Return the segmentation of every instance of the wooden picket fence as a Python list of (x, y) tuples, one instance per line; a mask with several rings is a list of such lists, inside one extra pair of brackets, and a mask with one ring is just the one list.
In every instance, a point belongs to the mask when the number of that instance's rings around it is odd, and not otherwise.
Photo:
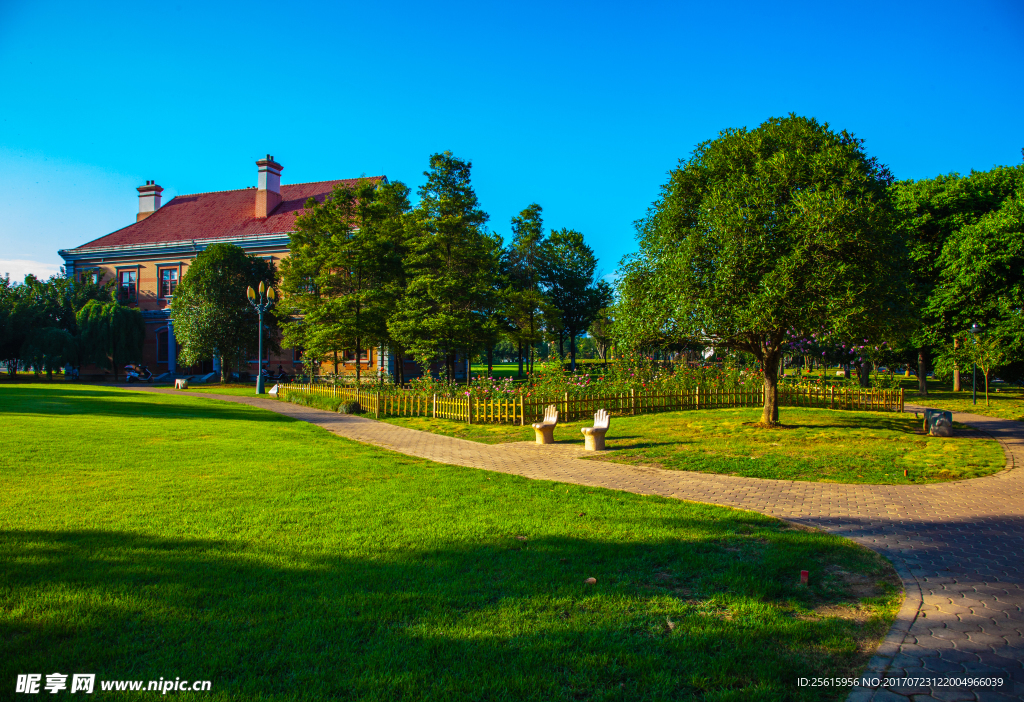
[[(563, 421), (589, 419), (597, 410), (602, 409), (619, 416), (671, 411), (747, 407), (762, 407), (764, 403), (763, 388), (748, 392), (701, 389), (665, 394), (635, 392), (589, 396), (542, 398), (519, 395), (496, 399), (483, 399), (468, 397), (440, 397), (408, 392), (384, 393), (352, 387), (317, 384), (284, 384), (282, 389), (358, 402), (364, 411), (372, 412), (375, 417), (387, 416), (434, 417), (470, 423), (527, 424), (542, 419), (547, 406), (555, 404)], [(797, 388), (779, 386), (779, 406), (871, 411), (904, 412), (903, 390), (865, 390), (838, 388)]]

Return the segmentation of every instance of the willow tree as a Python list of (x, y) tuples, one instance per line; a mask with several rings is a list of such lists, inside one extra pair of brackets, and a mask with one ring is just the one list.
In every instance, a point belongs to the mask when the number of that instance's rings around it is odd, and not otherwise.
[(788, 334), (864, 335), (875, 340), (888, 334), (905, 319), (907, 257), (902, 241), (894, 232), (892, 210), (887, 191), (893, 180), (887, 169), (865, 153), (862, 140), (845, 131), (837, 133), (815, 119), (793, 116), (770, 119), (755, 129), (730, 129), (696, 147), (692, 156), (672, 172), (661, 196), (637, 224), (640, 251), (623, 261), (616, 315), (617, 334), (624, 344), (694, 343), (750, 353), (763, 369), (764, 401), (761, 425), (778, 425), (778, 374), (782, 350)]
[(102, 302), (98, 300), (90, 300), (77, 314), (76, 322), (80, 330), (83, 355), (86, 361), (113, 372), (116, 381), (118, 374), (118, 368), (125, 364), (141, 362), (143, 343), (145, 335), (145, 324), (142, 314), (138, 309), (122, 305), (116, 302)]

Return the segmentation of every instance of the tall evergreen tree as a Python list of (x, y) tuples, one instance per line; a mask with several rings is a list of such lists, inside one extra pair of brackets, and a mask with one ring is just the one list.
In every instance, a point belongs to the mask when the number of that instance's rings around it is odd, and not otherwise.
[(399, 307), (407, 287), (405, 260), (407, 253), (406, 220), (411, 208), (409, 198), (410, 188), (400, 181), (375, 185), (367, 181), (361, 184), (356, 193), (357, 211), (361, 235), (369, 252), (372, 265), (370, 284), (365, 299), (372, 325), (374, 339), (393, 356), (395, 367), (394, 382), (401, 385), (405, 382), (403, 362), (405, 350), (401, 342), (389, 331), (388, 322)]
[(397, 346), (390, 337), (386, 323), (403, 291), (404, 216), (409, 210), (408, 187), (401, 183), (381, 184), (366, 180), (352, 188), (338, 186), (322, 203), (310, 198), (302, 215), (297, 218), (297, 230), (292, 236), (291, 256), (282, 263), (287, 302), (294, 307), (295, 319), (287, 326), (286, 337), (289, 342), (304, 348), (309, 359), (333, 361), (337, 374), (338, 354), (352, 350), (356, 359), (356, 383), (362, 380), (360, 360), (363, 351), (374, 345)]
[(572, 371), (576, 369), (576, 340), (612, 301), (612, 290), (608, 282), (596, 278), (597, 259), (591, 247), (585, 243), (583, 235), (575, 230), (563, 229), (551, 233), (543, 248), (542, 279), (553, 306), (559, 310), (561, 322), (569, 341)]
[(391, 334), (426, 367), (434, 360), (442, 361), (449, 377), (455, 377), (456, 352), (463, 351), (469, 357), (475, 349), (486, 342), (489, 332), (488, 310), (492, 308), (500, 246), (498, 240), (483, 229), (488, 217), (480, 207), (470, 181), (471, 163), (446, 152), (431, 155), (426, 183), (418, 190), (421, 202), (407, 222), (406, 292), (388, 325)]
[(528, 359), (532, 360), (534, 345), (542, 338), (543, 320), (551, 313), (549, 301), (540, 288), (542, 260), (545, 240), (543, 230), (542, 207), (534, 202), (511, 219), (512, 239), (502, 253), (501, 270), (503, 281), (502, 296), (502, 312), (507, 337), (517, 346), (519, 354), (519, 377), (523, 376), (524, 350)]

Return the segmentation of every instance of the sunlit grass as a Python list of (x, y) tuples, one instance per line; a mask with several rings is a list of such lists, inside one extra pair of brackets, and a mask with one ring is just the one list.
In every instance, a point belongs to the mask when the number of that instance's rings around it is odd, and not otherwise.
[[(102, 679), (211, 679), (212, 693), (177, 694), (177, 699), (585, 699), (816, 700), (828, 697), (794, 683), (799, 676), (856, 674), (888, 627), (900, 602), (891, 569), (876, 555), (837, 537), (790, 527), (763, 515), (704, 505), (573, 486), (433, 463), (341, 439), (308, 424), (257, 409), (190, 394), (151, 394), (106, 388), (23, 386), (0, 387), (0, 410), (8, 440), (0, 457), (0, 684), (13, 686), (17, 673), (92, 672)], [(798, 586), (799, 570), (811, 570), (811, 588)]]
[[(920, 421), (910, 414), (841, 411), (785, 407), (780, 410), (784, 428), (767, 430), (755, 426), (761, 416), (758, 409), (723, 409), (677, 412), (613, 418), (607, 437), (609, 451), (589, 457), (615, 462), (651, 465), (664, 468), (777, 479), (859, 483), (917, 483), (973, 478), (993, 473), (1005, 467), (1005, 457), (998, 442), (958, 424), (956, 437), (942, 438), (924, 435)], [(534, 433), (530, 426), (470, 424), (429, 418), (398, 418), (384, 420), (404, 426), (486, 443), (533, 441)], [(555, 433), (556, 442), (583, 445), (580, 428), (593, 422), (561, 423)]]

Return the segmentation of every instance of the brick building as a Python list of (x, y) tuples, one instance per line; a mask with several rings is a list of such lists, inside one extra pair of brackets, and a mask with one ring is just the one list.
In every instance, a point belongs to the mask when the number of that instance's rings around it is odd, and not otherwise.
[[(120, 301), (140, 308), (146, 323), (146, 334), (142, 361), (155, 373), (196, 373), (220, 371), (216, 358), (187, 369), (177, 364), (177, 346), (168, 308), (175, 289), (193, 258), (210, 244), (231, 242), (247, 252), (277, 262), (287, 256), (296, 216), (310, 196), (322, 202), (337, 184), (356, 186), (360, 179), (280, 185), (282, 166), (270, 156), (257, 162), (257, 185), (237, 190), (178, 195), (161, 206), (162, 188), (153, 180), (138, 188), (140, 208), (135, 223), (77, 247), (60, 251), (68, 277), (94, 271), (105, 280), (115, 280)], [(282, 355), (263, 359), (272, 371), (281, 364), (288, 373), (304, 370), (300, 350), (285, 350)], [(360, 362), (364, 372), (385, 368), (393, 373), (392, 361), (381, 348), (364, 351)], [(354, 373), (356, 360), (351, 352), (346, 353), (338, 370)], [(255, 358), (250, 361), (250, 372), (256, 373), (258, 366)], [(376, 176), (369, 180), (386, 183), (386, 176)], [(323, 368), (325, 372), (333, 371), (333, 363)]]

